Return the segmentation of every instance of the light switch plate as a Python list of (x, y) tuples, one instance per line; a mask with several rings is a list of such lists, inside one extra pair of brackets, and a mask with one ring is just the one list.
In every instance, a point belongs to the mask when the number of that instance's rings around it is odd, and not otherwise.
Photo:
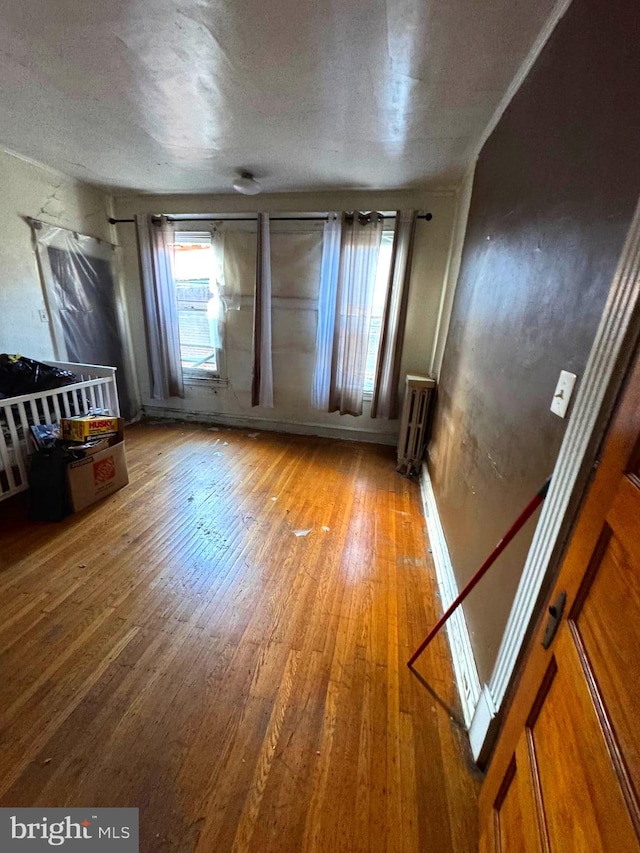
[(576, 374), (570, 373), (564, 370), (562, 370), (556, 387), (550, 409), (555, 414), (562, 418), (566, 416), (567, 411), (573, 391), (577, 378)]

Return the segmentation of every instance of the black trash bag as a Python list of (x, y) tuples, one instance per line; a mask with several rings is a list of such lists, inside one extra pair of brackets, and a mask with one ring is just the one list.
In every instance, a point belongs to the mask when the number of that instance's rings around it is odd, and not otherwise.
[(74, 383), (79, 381), (78, 377), (72, 372), (64, 370), (27, 358), (18, 355), (0, 354), (0, 396), (10, 397), (46, 391)]
[(72, 512), (67, 485), (67, 466), (73, 457), (68, 450), (61, 446), (55, 446), (45, 450), (40, 450), (32, 455), (28, 478), (29, 482), (30, 514), (31, 519), (35, 521), (60, 521)]

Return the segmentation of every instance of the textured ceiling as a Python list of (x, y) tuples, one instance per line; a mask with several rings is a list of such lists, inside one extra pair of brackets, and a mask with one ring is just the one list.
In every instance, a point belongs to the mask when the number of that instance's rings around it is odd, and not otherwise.
[(0, 145), (86, 181), (113, 188), (153, 192), (226, 192), (241, 167), (254, 172), (266, 191), (390, 188), (450, 186), (459, 180), (473, 148), (552, 9), (552, 0), (220, 0), (0, 0)]

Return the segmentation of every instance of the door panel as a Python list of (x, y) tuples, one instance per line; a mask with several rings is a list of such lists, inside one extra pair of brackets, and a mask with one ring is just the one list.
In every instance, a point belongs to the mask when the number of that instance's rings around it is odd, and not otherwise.
[(480, 800), (480, 829), (486, 829), (483, 849), (503, 853), (538, 850), (604, 853), (640, 851), (640, 721), (640, 479), (640, 360), (637, 360), (609, 431), (604, 455), (583, 507), (551, 598), (553, 602), (562, 589), (568, 594), (565, 612), (550, 650), (540, 644), (546, 622), (543, 618), (535, 633), (519, 687), (516, 692), (483, 787)]
[(520, 850), (524, 853), (541, 853), (546, 849), (542, 845), (539, 823), (540, 819), (540, 808), (535, 796), (532, 772), (529, 756), (530, 745), (526, 733), (523, 733), (505, 781), (504, 792), (500, 793), (497, 801), (494, 822), (502, 851)]
[(607, 853), (618, 850), (634, 851), (635, 833), (603, 733), (601, 725), (570, 630), (565, 626), (556, 641), (556, 650), (528, 725), (531, 733), (551, 851), (587, 851)]
[(623, 758), (635, 800), (638, 796), (640, 785), (640, 725), (638, 719), (640, 708), (640, 579), (640, 536), (637, 529), (640, 516), (640, 491), (637, 486), (625, 478), (608, 519), (594, 572), (588, 577), (583, 602), (579, 601), (575, 618), (576, 630), (581, 641), (601, 697), (613, 697), (615, 701), (607, 703), (604, 710)]

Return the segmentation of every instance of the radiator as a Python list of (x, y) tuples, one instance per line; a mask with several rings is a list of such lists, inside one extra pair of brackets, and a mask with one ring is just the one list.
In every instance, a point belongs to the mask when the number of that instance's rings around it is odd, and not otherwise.
[(427, 439), (428, 419), (432, 394), (435, 387), (435, 380), (428, 377), (408, 374), (405, 380), (405, 392), (398, 447), (398, 462), (396, 470), (409, 476), (415, 471), (419, 470), (424, 452)]

